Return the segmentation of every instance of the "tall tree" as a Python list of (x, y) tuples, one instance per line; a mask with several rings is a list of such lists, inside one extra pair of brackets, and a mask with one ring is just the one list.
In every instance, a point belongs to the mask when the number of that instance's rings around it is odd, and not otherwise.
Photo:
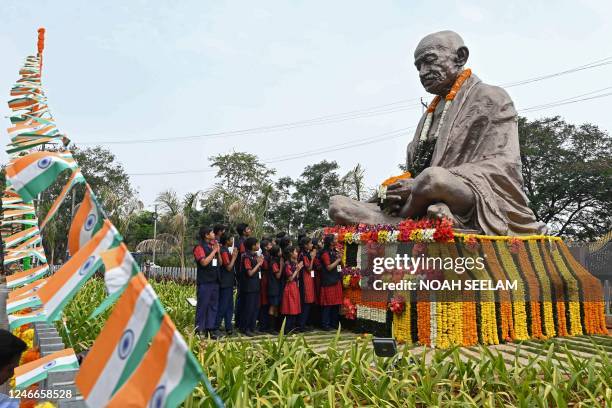
[(218, 155), (210, 158), (211, 165), (217, 169), (216, 176), (219, 180), (211, 189), (207, 191), (203, 203), (204, 212), (220, 212), (224, 215), (223, 222), (231, 226), (241, 222), (250, 223), (256, 235), (263, 233), (264, 216), (268, 208), (273, 189), (272, 177), (276, 171), (263, 164), (256, 155), (240, 152), (234, 152), (229, 154)]
[(266, 228), (272, 231), (284, 231), (290, 234), (296, 232), (299, 222), (298, 217), (299, 203), (293, 200), (292, 194), (295, 190), (295, 183), (289, 176), (279, 178), (274, 185), (271, 200), (271, 205), (266, 215)]
[(345, 194), (338, 172), (339, 165), (334, 161), (323, 160), (323, 161), (306, 167), (300, 176), (294, 183), (295, 192), (293, 193), (292, 197), (296, 204), (297, 214), (299, 223), (296, 227), (308, 230), (312, 230), (320, 228), (331, 223), (327, 214), (329, 204), (329, 200), (331, 196), (338, 194)]
[(594, 240), (612, 229), (612, 150), (612, 139), (608, 133), (591, 124), (577, 126), (567, 123), (558, 117), (529, 121), (525, 118), (519, 118), (519, 133), (521, 148), (522, 169), (526, 193), (530, 201), (530, 205), (538, 219), (548, 224), (555, 234), (578, 240)]
[(341, 180), (343, 190), (344, 190), (348, 197), (352, 198), (356, 200), (360, 201), (367, 198), (372, 193), (372, 189), (368, 189), (365, 184), (365, 169), (358, 163), (357, 165), (343, 176)]

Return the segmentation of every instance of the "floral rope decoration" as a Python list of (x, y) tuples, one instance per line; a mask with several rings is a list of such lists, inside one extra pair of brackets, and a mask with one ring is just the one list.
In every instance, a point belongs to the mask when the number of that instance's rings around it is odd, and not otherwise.
[(565, 283), (568, 292), (570, 324), (569, 327), (570, 331), (570, 335), (574, 336), (583, 334), (581, 322), (579, 295), (579, 282), (574, 278), (561, 258), (558, 250), (552, 251), (553, 259)]
[(526, 249), (524, 243), (520, 241), (519, 244), (517, 259), (518, 259), (518, 264), (527, 282), (529, 293), (529, 303), (531, 322), (531, 337), (538, 339), (545, 339), (546, 337), (542, 331), (542, 320), (541, 313), (542, 305), (540, 301), (541, 297), (541, 293), (540, 288), (536, 274), (529, 261), (529, 257)]
[(567, 298), (565, 292), (563, 282), (549, 254), (548, 245), (542, 241), (539, 241), (538, 244), (543, 257), (546, 272), (550, 279), (552, 287), (554, 291), (557, 327), (557, 332), (559, 336), (568, 336), (568, 326), (566, 316), (566, 302)]
[(511, 253), (513, 249), (517, 254), (521, 243), (519, 240), (511, 240), (512, 243), (508, 247), (498, 242), (497, 247), (503, 269), (510, 280), (516, 282), (518, 288), (510, 293), (512, 298), (515, 335), (512, 339), (521, 340), (525, 340), (529, 339), (527, 323), (526, 300), (526, 293), (523, 281), (514, 263)]
[(452, 242), (454, 239), (453, 222), (449, 219), (430, 219), (426, 218), (418, 221), (412, 220), (407, 220), (403, 221), (396, 226), (382, 224), (378, 225), (368, 225), (362, 224), (355, 226), (342, 226), (328, 227), (324, 229), (324, 234), (335, 234), (340, 244), (345, 245), (355, 244), (378, 243), (382, 244), (400, 242), (419, 242), (423, 243), (440, 242)]
[(553, 302), (553, 298), (551, 288), (551, 284), (538, 248), (537, 242), (533, 241), (529, 241), (527, 246), (528, 248), (528, 253), (530, 256), (535, 269), (535, 274), (538, 279), (540, 285), (544, 316), (543, 317), (543, 333), (545, 337), (554, 337), (556, 334), (554, 321)]
[(588, 334), (607, 334), (608, 332), (605, 321), (605, 315), (602, 311), (604, 308), (603, 296), (597, 296), (597, 293), (602, 293), (602, 289), (601, 282), (587, 271), (571, 254), (568, 248), (562, 241), (557, 244), (562, 253), (569, 262), (571, 268), (582, 283), (585, 296), (583, 303), (584, 309), (585, 329)]

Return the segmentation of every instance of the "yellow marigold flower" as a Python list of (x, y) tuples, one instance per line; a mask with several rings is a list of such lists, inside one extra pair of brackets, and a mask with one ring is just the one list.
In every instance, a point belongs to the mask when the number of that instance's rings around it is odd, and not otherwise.
[(42, 402), (35, 405), (35, 408), (56, 408), (56, 406), (50, 402), (48, 401), (44, 401), (46, 402)]

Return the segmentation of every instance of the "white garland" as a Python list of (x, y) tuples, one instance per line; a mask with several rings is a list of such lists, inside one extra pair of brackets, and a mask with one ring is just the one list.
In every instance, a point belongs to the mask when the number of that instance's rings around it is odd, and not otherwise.
[(387, 187), (386, 185), (380, 185), (378, 189), (378, 196), (381, 202), (382, 202), (386, 199)]
[(357, 310), (356, 317), (360, 319), (368, 320), (377, 322), (382, 323), (386, 323), (386, 309), (382, 309), (374, 308), (358, 304), (357, 305)]
[(434, 301), (430, 301), (430, 314), (431, 318), (430, 325), (430, 336), (431, 348), (435, 348), (436, 344), (437, 334), (437, 325), (436, 306), (436, 302)]
[[(419, 140), (423, 142), (427, 140), (429, 131), (433, 120), (433, 112), (428, 112), (420, 135)], [(446, 100), (444, 106), (436, 131), (434, 135), (433, 140), (437, 140), (439, 135), (448, 110), (453, 100)]]
[(420, 137), (420, 141), (425, 141), (427, 138), (427, 136), (433, 120), (433, 112), (428, 112), (421, 132)]

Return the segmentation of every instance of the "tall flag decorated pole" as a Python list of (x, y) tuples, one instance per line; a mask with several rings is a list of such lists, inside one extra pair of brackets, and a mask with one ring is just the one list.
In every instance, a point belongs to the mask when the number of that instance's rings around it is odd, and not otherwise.
[[(175, 326), (124, 243), (122, 236), (108, 218), (92, 187), (86, 182), (87, 169), (81, 169), (68, 149), (69, 140), (59, 132), (49, 110), (41, 82), (45, 29), (41, 27), (38, 31), (37, 55), (28, 57), (19, 73), (21, 77), (12, 88), (9, 102), (11, 127), (7, 129), (10, 139), (6, 149), (10, 159), (6, 169), (7, 186), (2, 196), (3, 213), (2, 217), (3, 265), (12, 269), (12, 274), (7, 277), (7, 287), (13, 291), (8, 295), (7, 309), (11, 331), (34, 322), (52, 323), (61, 319), (63, 310), (96, 271), (103, 269), (107, 296), (92, 314), (97, 316), (116, 302), (113, 310), (79, 370), (76, 383), (88, 407), (115, 406), (153, 406), (178, 407), (199, 383), (203, 382), (217, 407), (224, 406), (180, 333)], [(83, 198), (78, 210), (73, 216), (68, 236), (68, 247), (71, 258), (54, 274), (47, 263), (42, 243), (41, 231), (50, 223), (70, 191), (74, 194), (77, 189), (82, 192)], [(78, 366), (72, 350), (68, 349), (32, 362), (17, 369), (19, 386), (25, 387), (44, 378), (48, 372), (74, 369)], [(39, 225), (34, 201), (62, 175), (67, 173), (69, 178)], [(22, 267), (18, 267), (18, 260), (24, 260)], [(32, 267), (30, 260), (38, 263)]]

